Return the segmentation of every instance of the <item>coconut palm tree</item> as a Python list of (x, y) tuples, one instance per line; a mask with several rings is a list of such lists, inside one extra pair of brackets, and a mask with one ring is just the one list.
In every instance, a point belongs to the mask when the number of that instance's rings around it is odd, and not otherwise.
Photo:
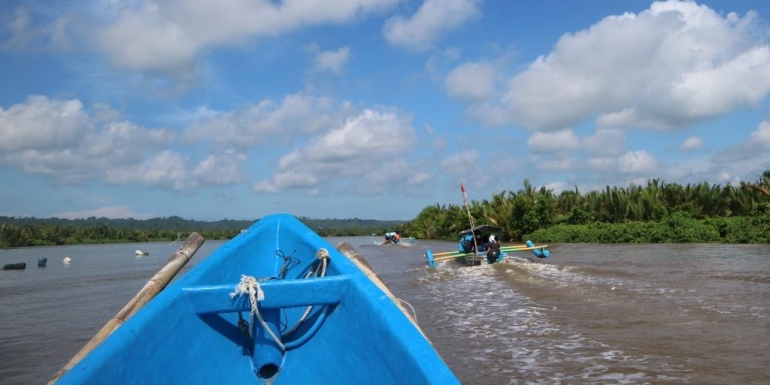
[(741, 182), (741, 186), (744, 188), (751, 189), (758, 191), (767, 196), (770, 196), (770, 170), (766, 170), (755, 183), (749, 183)]

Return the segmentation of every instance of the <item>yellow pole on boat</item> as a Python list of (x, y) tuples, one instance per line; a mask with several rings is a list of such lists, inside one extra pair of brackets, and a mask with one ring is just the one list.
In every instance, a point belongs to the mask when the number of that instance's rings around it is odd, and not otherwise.
[(465, 253), (467, 254), (462, 254), (454, 256), (447, 256), (436, 258), (434, 258), (434, 261), (440, 261), (453, 259), (465, 256), (466, 255), (470, 255), (473, 253)]
[[(544, 245), (542, 246), (530, 247), (510, 249), (505, 249), (501, 248), (501, 251), (508, 252), (518, 251), (522, 251), (539, 250), (548, 246)], [(472, 253), (461, 253), (457, 255), (446, 255), (438, 257), (439, 258), (434, 258), (434, 261), (439, 261), (448, 260), (465, 256)]]
[(456, 254), (466, 254), (465, 252), (459, 251), (449, 251), (451, 252), (447, 252), (433, 253), (434, 256), (442, 256)]
[(530, 247), (525, 245), (523, 246), (515, 246), (501, 247), (501, 251), (523, 251), (539, 249), (548, 247), (548, 245), (539, 245)]
[[(540, 245), (532, 247), (525, 245), (512, 245), (510, 246), (502, 246), (500, 251), (508, 251), (529, 250), (543, 248), (547, 248), (549, 245)], [(461, 251), (449, 251), (445, 252), (433, 253), (434, 256), (440, 256), (438, 257), (445, 256), (454, 255), (458, 254), (463, 255), (468, 254)]]

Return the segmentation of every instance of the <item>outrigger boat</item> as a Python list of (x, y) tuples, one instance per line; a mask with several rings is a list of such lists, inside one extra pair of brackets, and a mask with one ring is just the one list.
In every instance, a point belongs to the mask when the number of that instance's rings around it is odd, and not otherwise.
[[(344, 242), (334, 247), (291, 215), (280, 214), (265, 217), (219, 248), (143, 306), (131, 301), (118, 316), (129, 308), (136, 313), (106, 332), (100, 331), (104, 341), (92, 341), (59, 372), (49, 384), (240, 384), (459, 384), (458, 380), (437, 353), (412, 317), (352, 247)], [(178, 253), (189, 259), (197, 249), (188, 250), (189, 240), (160, 271), (159, 275)], [(154, 276), (145, 288), (156, 282)]]
[[(482, 261), (489, 263), (486, 256), (489, 245), (489, 237), (494, 236), (499, 237), (503, 232), (502, 228), (486, 225), (479, 225), (467, 230), (464, 230), (459, 233), (458, 250), (445, 252), (433, 253), (431, 249), (427, 249), (424, 255), (430, 267), (436, 267), (438, 261), (449, 260), (453, 259), (457, 260), (462, 259), (465, 264), (471, 266), (481, 265)], [(504, 258), (506, 253), (518, 251), (532, 251), (535, 257), (540, 258), (546, 258), (551, 254), (546, 245), (536, 246), (532, 241), (528, 240), (525, 245), (518, 245), (504, 246), (500, 247), (501, 254), (492, 263), (501, 262)]]

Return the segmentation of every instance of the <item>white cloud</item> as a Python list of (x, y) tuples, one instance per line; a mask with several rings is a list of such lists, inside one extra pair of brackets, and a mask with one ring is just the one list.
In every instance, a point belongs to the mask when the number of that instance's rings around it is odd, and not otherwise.
[(496, 90), (495, 83), (497, 76), (497, 70), (493, 64), (482, 62), (467, 62), (453, 69), (448, 75), (445, 80), (445, 84), (449, 96), (467, 101), (479, 101), (488, 99), (495, 95)]
[(645, 151), (636, 151), (627, 153), (619, 158), (617, 162), (619, 172), (623, 174), (638, 174), (650, 173), (656, 171), (658, 167), (658, 162), (655, 156)]
[(152, 217), (152, 214), (137, 212), (131, 209), (131, 206), (123, 205), (119, 206), (108, 206), (90, 210), (70, 211), (54, 213), (51, 217), (69, 219), (81, 219), (91, 217), (95, 217), (99, 218), (103, 217), (116, 219), (121, 218), (148, 219)]
[(188, 168), (187, 165), (188, 161), (187, 157), (171, 151), (165, 150), (146, 159), (142, 162), (131, 167), (109, 168), (104, 171), (106, 175), (106, 181), (110, 183), (119, 184), (131, 184), (136, 183), (148, 186), (168, 188), (176, 190), (182, 190), (196, 185), (195, 179), (189, 178)]
[(165, 147), (172, 142), (176, 137), (175, 133), (166, 129), (149, 130), (124, 121), (125, 122), (113, 122), (104, 126), (102, 130), (96, 131), (82, 139), (84, 143), (84, 155), (92, 157), (109, 157), (114, 161), (129, 162), (148, 148), (156, 149)]
[(626, 134), (622, 130), (616, 129), (597, 129), (593, 135), (581, 139), (581, 146), (593, 155), (606, 156), (615, 156), (619, 155), (625, 150), (626, 142)]
[(755, 148), (759, 150), (770, 151), (770, 122), (764, 121), (760, 123), (757, 129), (751, 133), (746, 143), (749, 147)]
[(411, 18), (400, 16), (393, 17), (387, 21), (383, 28), (383, 33), (385, 37), (391, 44), (405, 47), (413, 50), (422, 51), (431, 47), (446, 34), (472, 19), (478, 17), (480, 13), (478, 6), (482, 0), (426, 0)]
[(478, 175), (481, 170), (480, 158), (481, 158), (480, 154), (474, 150), (467, 151), (461, 152), (453, 155), (440, 161), (440, 167), (446, 174), (464, 176), (471, 175)]
[(575, 135), (572, 129), (567, 129), (549, 133), (537, 132), (534, 133), (528, 138), (527, 143), (530, 150), (534, 153), (544, 153), (563, 152), (577, 148), (579, 144), (579, 140)]
[(101, 181), (114, 184), (135, 184), (180, 190), (188, 187), (213, 184), (230, 184), (238, 180), (237, 163), (246, 160), (242, 155), (227, 152), (204, 159), (196, 168), (189, 158), (168, 149), (176, 140), (177, 134), (169, 129), (147, 129), (126, 121), (104, 120), (106, 110), (111, 118), (118, 117), (108, 105), (97, 105), (92, 116), (78, 99), (64, 100), (52, 99), (42, 96), (32, 96), (25, 103), (13, 105), (6, 110), (0, 108), (0, 162), (5, 165), (17, 167), (26, 173), (43, 175), (65, 183), (81, 183), (89, 181)]
[(703, 148), (705, 142), (704, 142), (703, 138), (695, 136), (691, 136), (684, 140), (680, 147), (680, 149), (684, 151), (688, 151), (697, 150)]
[(758, 106), (770, 89), (770, 49), (760, 33), (764, 27), (753, 11), (740, 18), (734, 14), (723, 16), (706, 6), (690, 2), (669, 1), (653, 3), (649, 9), (637, 14), (628, 13), (617, 16), (608, 16), (585, 30), (563, 35), (549, 54), (540, 57), (508, 82), (508, 90), (502, 101), (512, 121), (533, 130), (554, 130), (575, 125), (596, 116), (599, 127), (615, 128), (638, 127), (653, 129), (669, 129), (684, 126), (694, 121), (728, 113), (736, 109)]
[(353, 114), (350, 103), (335, 103), (331, 98), (308, 95), (301, 92), (285, 96), (279, 103), (266, 99), (256, 104), (248, 105), (229, 112), (210, 114), (211, 117), (204, 117), (192, 122), (185, 135), (189, 142), (208, 141), (225, 148), (245, 149), (273, 141), (301, 134), (306, 135), (338, 125)]
[(239, 165), (246, 161), (246, 155), (231, 149), (215, 155), (210, 155), (199, 163), (192, 174), (199, 180), (205, 184), (212, 185), (232, 185), (246, 178), (239, 170)]
[(237, 44), (256, 37), (278, 35), (308, 26), (347, 22), (365, 14), (389, 8), (400, 0), (350, 0), (334, 2), (333, 5), (322, 1), (288, 0), (277, 2), (262, 0), (170, 0), (166, 1), (142, 1), (138, 5), (121, 8), (112, 20), (97, 34), (100, 46), (114, 66), (131, 70), (171, 75), (191, 70), (198, 55), (207, 48)]
[(349, 47), (343, 47), (335, 51), (319, 51), (315, 52), (314, 61), (315, 71), (327, 71), (336, 74), (342, 74), (345, 66), (350, 58), (350, 51)]
[(30, 96), (25, 104), (16, 104), (4, 111), (0, 106), (0, 150), (9, 151), (18, 151), (28, 149), (35, 149), (66, 148), (74, 145), (91, 130), (90, 118), (83, 108), (83, 104), (78, 100), (51, 100), (44, 96)]
[(307, 192), (331, 189), (330, 185), (337, 183), (349, 184), (360, 191), (379, 191), (395, 179), (402, 179), (407, 169), (403, 157), (408, 154), (416, 143), (416, 135), (410, 121), (399, 116), (394, 112), (365, 110), (357, 116), (348, 120), (338, 127), (310, 140), (308, 144), (289, 153), (279, 160), (272, 179), (259, 181), (254, 187), (254, 192), (280, 192), (290, 190), (301, 190)]
[(716, 154), (713, 159), (716, 163), (723, 163), (744, 161), (752, 159), (756, 159), (770, 155), (770, 121), (764, 121), (759, 124), (757, 129), (751, 133), (747, 139), (739, 145), (727, 147)]

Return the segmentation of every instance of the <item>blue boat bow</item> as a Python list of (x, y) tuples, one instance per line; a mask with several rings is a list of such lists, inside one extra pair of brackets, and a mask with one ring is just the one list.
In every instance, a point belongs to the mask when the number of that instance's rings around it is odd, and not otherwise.
[(225, 244), (154, 298), (80, 362), (58, 379), (57, 384), (172, 384), (180, 383), (231, 384), (255, 383), (290, 384), (460, 384), (421, 331), (379, 279), (356, 258), (335, 248), (291, 215), (278, 214), (265, 217)]

